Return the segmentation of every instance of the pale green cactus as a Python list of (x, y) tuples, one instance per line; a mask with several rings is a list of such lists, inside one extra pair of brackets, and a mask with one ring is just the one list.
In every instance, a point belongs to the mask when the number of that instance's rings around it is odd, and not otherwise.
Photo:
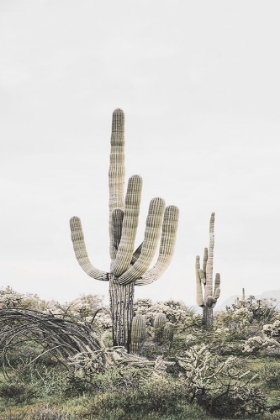
[(144, 316), (140, 314), (136, 314), (132, 321), (131, 334), (130, 350), (132, 354), (133, 353), (139, 354), (144, 344), (146, 337), (146, 323), (145, 316)]
[(170, 351), (171, 345), (173, 341), (174, 335), (174, 324), (167, 322), (164, 327), (163, 332), (163, 339), (164, 343), (168, 346), (168, 351)]
[[(85, 245), (81, 222), (78, 217), (73, 217), (70, 221), (73, 245), (77, 260), (85, 272), (96, 280), (109, 281), (109, 286), (113, 331), (113, 345), (129, 347), (129, 340), (133, 315), (134, 286), (140, 286), (149, 284), (158, 279), (170, 264), (174, 249), (179, 213), (177, 206), (169, 206), (165, 208), (164, 200), (160, 198), (155, 198), (151, 201), (146, 222), (146, 227), (143, 241), (134, 252), (134, 245), (137, 228), (141, 197), (142, 181), (141, 176), (135, 175), (129, 179), (126, 195), (124, 198), (124, 179), (125, 175), (124, 156), (124, 112), (118, 108), (113, 114), (109, 176), (109, 226), (111, 266), (108, 272), (101, 271), (93, 266), (89, 259)], [(160, 234), (161, 238), (158, 259), (153, 267), (149, 268), (155, 254)]]
[(162, 344), (164, 335), (164, 328), (167, 322), (167, 319), (165, 314), (163, 313), (158, 313), (155, 315), (154, 324), (154, 335), (155, 341), (158, 345)]
[(215, 213), (212, 213), (210, 220), (210, 227), (209, 231), (210, 235), (209, 242), (209, 250), (206, 248), (204, 249), (203, 266), (204, 267), (200, 268), (200, 258), (198, 255), (196, 258), (196, 263), (195, 267), (196, 271), (196, 282), (197, 302), (198, 306), (203, 307), (203, 324), (208, 326), (212, 324), (213, 320), (213, 309), (220, 295), (220, 274), (216, 273), (214, 287), (213, 286), (213, 268), (214, 246), (214, 233)]

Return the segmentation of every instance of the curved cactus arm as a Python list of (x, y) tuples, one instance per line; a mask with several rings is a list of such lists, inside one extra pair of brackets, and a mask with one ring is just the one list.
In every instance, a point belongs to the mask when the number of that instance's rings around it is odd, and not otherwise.
[(122, 226), (124, 214), (123, 210), (117, 208), (112, 211), (111, 232), (111, 244), (113, 249), (111, 249), (111, 256), (117, 257), (116, 256), (116, 255), (120, 241), (122, 232)]
[(96, 268), (92, 265), (88, 257), (88, 256), (85, 244), (81, 221), (78, 217), (73, 217), (70, 219), (71, 237), (76, 257), (79, 263), (82, 268), (89, 276), (95, 278), (93, 279), (104, 281), (109, 281), (107, 273)]
[(150, 203), (148, 214), (146, 221), (146, 226), (143, 244), (142, 246), (141, 253), (135, 264), (128, 269), (124, 274), (119, 277), (119, 284), (127, 284), (139, 278), (146, 272), (150, 265), (155, 254), (160, 234), (162, 223), (163, 215), (165, 207), (165, 203), (163, 199), (159, 198), (153, 198)]
[(124, 209), (124, 192), (125, 164), (124, 145), (125, 145), (124, 132), (125, 118), (123, 110), (116, 109), (113, 114), (112, 123), (111, 146), (110, 158), (109, 173), (109, 224), (110, 246), (110, 255), (111, 259), (115, 259), (115, 252), (113, 244), (114, 239), (111, 225), (112, 221), (111, 213), (116, 208)]
[(212, 296), (208, 296), (206, 300), (206, 306), (209, 308), (213, 308), (215, 305), (217, 301), (217, 299), (216, 298)]
[(203, 297), (202, 282), (200, 274), (200, 271), (204, 271), (200, 269), (200, 258), (198, 255), (196, 258), (195, 270), (196, 268), (196, 297), (197, 305), (201, 307), (203, 307), (204, 306)]
[(132, 265), (136, 262), (139, 257), (140, 256), (143, 243), (143, 241), (137, 248), (134, 252), (132, 257), (131, 264)]
[(176, 234), (178, 225), (179, 213), (179, 209), (175, 206), (168, 206), (165, 210), (163, 219), (161, 239), (159, 254), (156, 264), (150, 269), (140, 278), (135, 281), (135, 285), (139, 286), (143, 286), (151, 283), (157, 280), (165, 271), (168, 267), (171, 261), (174, 251), (176, 239)]
[(120, 242), (115, 261), (113, 265), (112, 272), (115, 276), (119, 277), (121, 275), (129, 268), (132, 257), (133, 256), (134, 244), (138, 223), (139, 210), (140, 206), (141, 195), (142, 185), (142, 178), (138, 175), (134, 175), (129, 179), (125, 203), (124, 215), (122, 227), (122, 233)]

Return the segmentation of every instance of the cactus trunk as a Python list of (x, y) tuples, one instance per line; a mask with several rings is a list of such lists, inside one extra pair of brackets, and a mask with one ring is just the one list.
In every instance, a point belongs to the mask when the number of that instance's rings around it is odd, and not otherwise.
[(118, 280), (113, 274), (109, 274), (109, 289), (112, 321), (113, 341), (113, 346), (125, 346), (129, 352), (129, 347), (131, 332), (131, 328), (133, 316), (134, 285), (134, 283), (123, 285), (119, 284)]
[(208, 326), (212, 325), (213, 323), (213, 307), (211, 308), (207, 306), (204, 306), (203, 309), (202, 317), (202, 321), (203, 325)]

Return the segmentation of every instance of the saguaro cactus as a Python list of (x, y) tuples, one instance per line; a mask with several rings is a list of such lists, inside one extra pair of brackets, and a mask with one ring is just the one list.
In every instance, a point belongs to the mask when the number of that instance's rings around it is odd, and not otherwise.
[[(213, 268), (214, 246), (214, 231), (215, 213), (212, 213), (210, 220), (210, 227), (209, 231), (210, 235), (209, 242), (209, 251), (208, 248), (204, 248), (203, 267), (201, 270), (200, 266), (200, 258), (198, 255), (196, 258), (196, 263), (195, 267), (196, 271), (196, 280), (197, 302), (198, 306), (203, 307), (203, 324), (208, 326), (212, 324), (213, 320), (213, 309), (220, 295), (220, 274), (218, 273), (216, 274), (214, 288), (213, 285)], [(204, 294), (203, 290), (202, 285), (204, 286)]]
[[(129, 180), (126, 195), (124, 199), (124, 179), (125, 175), (124, 156), (124, 126), (125, 118), (122, 110), (118, 109), (113, 114), (109, 174), (109, 227), (111, 264), (108, 272), (101, 271), (93, 266), (89, 259), (85, 245), (81, 222), (78, 217), (73, 217), (70, 221), (73, 245), (77, 260), (85, 272), (96, 280), (109, 281), (109, 286), (113, 331), (113, 345), (124, 346), (129, 350), (129, 346), (133, 311), (134, 286), (141, 286), (149, 284), (158, 279), (170, 264), (174, 249), (179, 213), (177, 206), (169, 206), (165, 208), (165, 201), (159, 197), (151, 200), (146, 221), (144, 239), (140, 246), (134, 251), (134, 245), (138, 221), (142, 184), (142, 178), (138, 175), (132, 176)], [(158, 259), (154, 266), (148, 269), (155, 254), (161, 230), (161, 238)]]

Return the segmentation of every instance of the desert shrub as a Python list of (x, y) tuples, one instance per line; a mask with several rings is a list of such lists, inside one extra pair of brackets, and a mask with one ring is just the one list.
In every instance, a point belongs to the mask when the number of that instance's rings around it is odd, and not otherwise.
[(149, 378), (149, 380), (143, 379), (138, 382), (138, 388), (133, 387), (121, 388), (116, 392), (108, 392), (96, 395), (91, 402), (86, 408), (84, 414), (98, 416), (116, 412), (123, 417), (117, 417), (122, 418), (129, 414), (131, 416), (141, 413), (142, 418), (146, 418), (147, 414), (152, 412), (164, 414), (171, 413), (179, 413), (181, 409), (177, 403), (184, 401), (186, 391), (183, 385), (179, 382), (175, 381), (171, 381), (165, 378)]
[(37, 387), (32, 384), (29, 384), (21, 381), (16, 378), (12, 378), (12, 379), (4, 381), (0, 383), (0, 397), (7, 403), (15, 403), (19, 404), (23, 403), (23, 402), (27, 404), (31, 402), (35, 398), (39, 397), (39, 391)]
[(236, 303), (226, 307), (226, 311), (221, 312), (217, 316), (217, 321), (222, 323), (222, 324), (230, 329), (234, 339), (246, 339), (252, 336), (260, 334), (264, 325), (273, 322), (279, 318), (279, 311), (275, 299), (263, 299), (257, 300), (254, 296), (250, 296), (247, 300), (240, 300)]
[(280, 366), (279, 362), (273, 361), (266, 361), (264, 365), (260, 371), (260, 378), (269, 389), (279, 389), (280, 387)]
[(280, 347), (280, 345), (276, 340), (268, 338), (269, 337), (253, 336), (255, 337), (251, 337), (247, 340), (245, 342), (243, 346), (243, 352), (249, 354), (256, 355), (261, 353), (262, 352), (269, 352)]
[(121, 372), (125, 372), (126, 369), (135, 368), (142, 375), (150, 376), (153, 375), (158, 375), (165, 370), (168, 363), (164, 361), (162, 357), (158, 356), (155, 360), (149, 360), (144, 357), (130, 353), (123, 347), (119, 346), (108, 348), (104, 346), (99, 350), (76, 353), (75, 355), (68, 358), (68, 365), (73, 367), (74, 371), (86, 376), (97, 373), (104, 373), (111, 369), (117, 369)]
[(242, 364), (236, 357), (231, 356), (225, 359), (210, 352), (207, 346), (194, 346), (175, 358), (179, 369), (179, 377), (188, 389), (188, 399), (189, 403), (196, 402), (201, 405), (213, 414), (230, 414), (237, 417), (243, 415), (253, 415), (263, 412), (265, 408), (265, 398), (262, 394), (259, 389), (249, 387), (248, 384), (254, 380), (256, 376), (249, 377), (250, 371), (244, 371)]
[(280, 320), (278, 319), (276, 319), (273, 323), (269, 324), (265, 324), (263, 327), (263, 333), (268, 337), (275, 337), (278, 341), (280, 338)]
[(251, 417), (255, 417), (256, 415), (264, 413), (266, 406), (266, 400), (259, 388), (244, 386), (239, 386), (235, 387), (229, 387), (222, 393), (218, 395), (214, 395), (210, 393), (197, 395), (197, 402), (209, 412), (214, 415), (221, 416), (229, 416), (238, 418)]

